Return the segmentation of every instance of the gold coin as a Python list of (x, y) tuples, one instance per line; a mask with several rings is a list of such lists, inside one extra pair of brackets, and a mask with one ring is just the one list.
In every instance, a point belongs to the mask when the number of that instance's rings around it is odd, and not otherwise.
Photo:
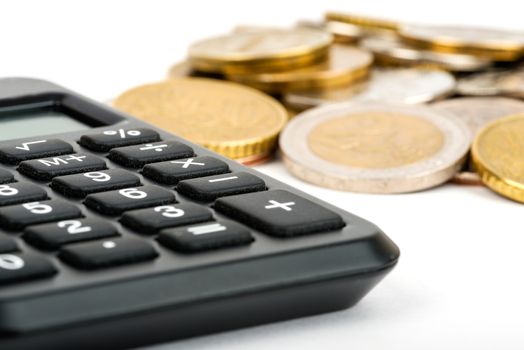
[(346, 44), (351, 44), (355, 43), (363, 37), (364, 31), (358, 26), (348, 23), (336, 21), (317, 22), (311, 21), (302, 20), (297, 23), (297, 28), (309, 28), (313, 29), (322, 30), (332, 34), (334, 38), (334, 42)]
[(472, 157), (473, 163), (483, 182), (493, 190), (502, 195), (516, 201), (524, 203), (524, 114), (519, 114), (493, 121), (477, 134), (472, 147)]
[(490, 59), (504, 61), (512, 61), (521, 57), (524, 53), (524, 33), (514, 32), (485, 28), (465, 27), (443, 26), (402, 26), (400, 30), (399, 34), (403, 40), (416, 46), (442, 52), (451, 52), (476, 55)]
[(256, 90), (233, 83), (200, 78), (181, 78), (140, 86), (129, 90), (117, 98), (114, 103), (115, 107), (173, 133), (231, 158), (238, 159), (272, 152), (276, 146), (277, 137), (287, 121), (287, 112), (276, 100)]
[(194, 70), (190, 63), (187, 61), (182, 61), (171, 66), (168, 72), (168, 78), (174, 78), (195, 77), (199, 77), (219, 79), (224, 79), (223, 75), (214, 73), (210, 73)]
[(302, 91), (321, 90), (331, 88), (348, 86), (367, 77), (374, 57), (368, 52), (357, 48), (343, 45), (333, 45), (330, 49), (329, 61), (321, 64), (305, 68), (282, 72), (250, 74), (227, 74), (226, 77), (230, 80), (238, 82), (258, 89), (270, 93), (280, 93), (294, 91)]
[(333, 39), (332, 35), (323, 31), (308, 29), (276, 30), (249, 31), (203, 40), (194, 44), (189, 48), (188, 57), (193, 67), (199, 70), (210, 72), (239, 73), (262, 71), (278, 71), (307, 66), (325, 59), (328, 52), (328, 48)]
[(335, 21), (347, 23), (359, 26), (369, 30), (367, 31), (379, 31), (377, 32), (385, 31), (389, 31), (398, 32), (400, 25), (396, 22), (384, 19), (353, 14), (337, 12), (327, 12), (325, 15), (325, 19), (329, 21)]

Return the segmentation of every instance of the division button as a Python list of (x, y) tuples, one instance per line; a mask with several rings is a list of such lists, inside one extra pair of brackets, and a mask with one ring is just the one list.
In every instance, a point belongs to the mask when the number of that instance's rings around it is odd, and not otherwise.
[(176, 202), (176, 198), (173, 192), (157, 186), (151, 185), (131, 188), (126, 188), (118, 190), (88, 195), (84, 202), (86, 206), (100, 213), (107, 215), (118, 215), (126, 211), (143, 208), (163, 205)]
[(222, 248), (249, 244), (255, 240), (247, 228), (237, 223), (227, 220), (223, 220), (218, 222), (213, 222), (190, 226), (163, 230), (157, 240), (163, 245), (173, 250), (185, 252), (195, 252)]
[(284, 190), (272, 190), (263, 192), (239, 195), (218, 199), (213, 206), (216, 210), (253, 228), (271, 235), (282, 237), (288, 237), (337, 230), (345, 226), (341, 216), (309, 200)]
[(44, 200), (48, 198), (47, 193), (43, 188), (37, 185), (27, 182), (16, 182), (18, 183), (4, 184), (0, 185), (0, 206), (12, 205), (27, 202), (37, 201), (40, 200)]
[(121, 165), (132, 168), (142, 168), (145, 164), (170, 160), (189, 157), (193, 155), (194, 153), (192, 148), (182, 143), (174, 141), (163, 141), (165, 142), (143, 144), (135, 146), (131, 146), (112, 149), (108, 156), (109, 159)]
[(82, 146), (94, 151), (101, 152), (107, 152), (113, 148), (152, 142), (156, 142), (160, 140), (159, 134), (151, 129), (141, 128), (126, 129), (122, 128), (116, 128), (111, 130), (107, 130), (100, 133), (84, 135), (80, 138), (79, 144)]
[(0, 169), (0, 184), (2, 184), (9, 183), (14, 181), (14, 177), (13, 174), (6, 170), (2, 169)]
[(212, 220), (212, 212), (207, 208), (203, 206), (191, 203), (183, 203), (185, 204), (167, 205), (159, 206), (152, 208), (142, 209), (128, 212), (123, 215), (121, 219), (122, 224), (135, 231), (148, 234), (153, 234), (164, 228), (180, 226), (203, 222)]
[(22, 161), (32, 159), (48, 157), (74, 153), (73, 147), (69, 143), (56, 139), (39, 139), (39, 140), (20, 142), (4, 142), (0, 144), (0, 163), (15, 165)]
[(119, 235), (115, 227), (110, 222), (103, 220), (91, 218), (83, 218), (81, 219), (73, 219), (33, 226), (28, 227), (25, 231), (23, 238), (32, 245), (42, 249), (51, 250), (59, 249), (62, 245), (86, 241), (111, 237)]
[(18, 250), (18, 247), (15, 240), (7, 235), (3, 234), (0, 233), (0, 253), (4, 253), (16, 251)]
[(136, 186), (140, 186), (140, 178), (132, 172), (121, 169), (111, 169), (107, 170), (104, 170), (64, 176), (54, 178), (51, 183), (51, 188), (68, 197), (82, 198), (89, 194), (93, 193), (106, 191)]
[(256, 176), (246, 172), (235, 172), (226, 174), (186, 180), (180, 181), (176, 188), (178, 192), (193, 199), (203, 201), (211, 201), (219, 197), (251, 192), (266, 190), (266, 186), (263, 180)]
[(179, 181), (198, 177), (202, 177), (221, 174), (229, 172), (229, 168), (226, 163), (216, 158), (207, 156), (198, 156), (200, 157), (189, 158), (163, 162), (146, 165), (142, 171), (143, 175), (159, 183), (173, 185), (177, 184)]
[(0, 284), (6, 284), (41, 278), (49, 277), (53, 275), (57, 272), (52, 263), (43, 257), (35, 254), (27, 253), (5, 253), (0, 255)]
[(89, 270), (153, 260), (159, 255), (152, 246), (143, 239), (133, 238), (116, 238), (114, 239), (97, 241), (70, 245), (61, 249), (58, 256), (66, 263), (80, 269), (85, 269)]
[(98, 157), (89, 154), (79, 153), (70, 155), (24, 161), (18, 167), (19, 172), (27, 176), (37, 180), (46, 181), (50, 180), (55, 177), (78, 173), (87, 172), (106, 169), (106, 165), (104, 160)]
[(43, 223), (80, 217), (82, 214), (79, 208), (74, 205), (62, 200), (46, 200), (48, 201), (36, 202), (32, 202), (4, 207), (0, 208), (0, 227), (9, 230), (21, 230), (30, 225), (34, 225)]

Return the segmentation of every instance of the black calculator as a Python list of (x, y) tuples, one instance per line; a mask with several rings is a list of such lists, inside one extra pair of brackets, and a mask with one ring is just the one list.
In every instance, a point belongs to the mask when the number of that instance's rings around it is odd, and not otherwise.
[(49, 82), (33, 79), (11, 78), (0, 80), (0, 349), (115, 349), (128, 348), (343, 309), (355, 304), (395, 266), (399, 256), (399, 249), (376, 225), (149, 124)]

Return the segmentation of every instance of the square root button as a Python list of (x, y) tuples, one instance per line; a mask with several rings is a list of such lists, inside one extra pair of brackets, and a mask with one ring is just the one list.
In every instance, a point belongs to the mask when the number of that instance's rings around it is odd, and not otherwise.
[(322, 206), (288, 191), (282, 190), (271, 190), (269, 191), (237, 195), (219, 199), (213, 204), (216, 210), (253, 228), (273, 236), (284, 237), (290, 237), (308, 234), (325, 232), (340, 229), (346, 225), (340, 215)]

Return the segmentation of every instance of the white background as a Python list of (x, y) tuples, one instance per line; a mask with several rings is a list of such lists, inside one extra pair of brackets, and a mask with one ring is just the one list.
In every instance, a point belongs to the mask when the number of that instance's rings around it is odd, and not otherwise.
[[(523, 316), (524, 312), (523, 256), (524, 232), (522, 225), (523, 206), (500, 197), (481, 187), (464, 187), (448, 184), (429, 191), (404, 195), (365, 195), (331, 191), (304, 183), (291, 177), (278, 161), (257, 168), (268, 174), (377, 223), (401, 247), (402, 255), (398, 267), (357, 306), (346, 311), (182, 341), (155, 347), (161, 349), (314, 349), (520, 349), (524, 348)], [(479, 1), (372, 1), (285, 1), (281, 0), (239, 1), (91, 1), (13, 1), (0, 4), (0, 76), (31, 76), (50, 80), (102, 101), (110, 100), (132, 86), (163, 79), (170, 65), (184, 58), (187, 46), (196, 39), (225, 32), (238, 24), (262, 24), (291, 25), (299, 19), (317, 19), (329, 8), (413, 22), (475, 24), (524, 30), (523, 5), (517, 0)]]

